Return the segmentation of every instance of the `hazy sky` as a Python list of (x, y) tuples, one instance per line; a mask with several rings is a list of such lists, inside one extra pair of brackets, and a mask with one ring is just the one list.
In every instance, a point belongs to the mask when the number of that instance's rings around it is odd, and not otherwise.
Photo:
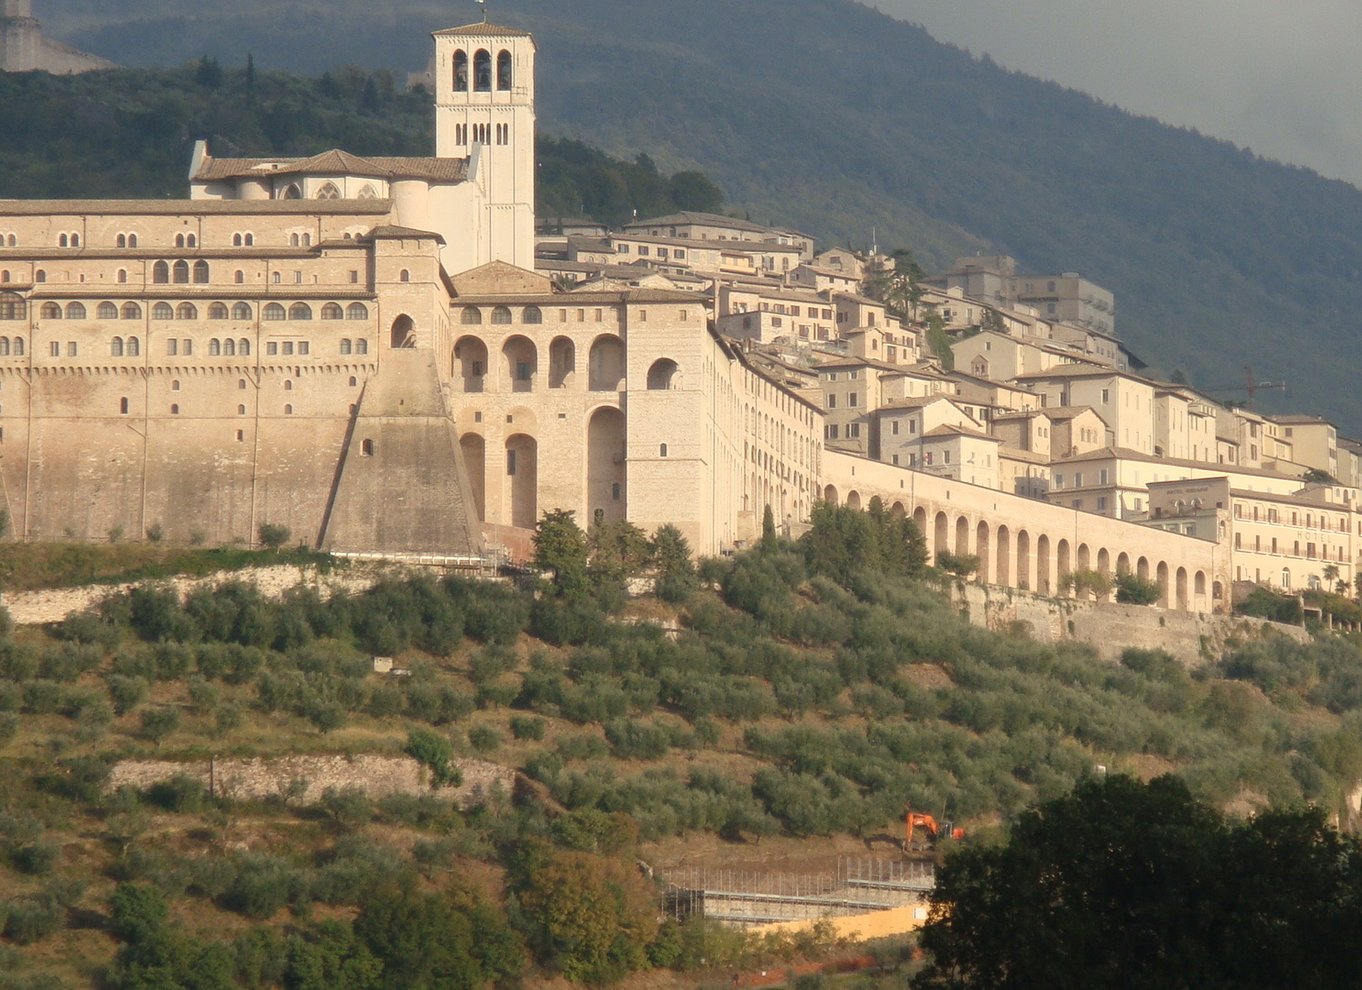
[(1313, 168), (1322, 174), (1362, 185), (1362, 115), (1357, 104), (1362, 91), (1362, 0), (864, 0), (888, 14), (924, 26), (935, 38), (990, 57), (1000, 64), (1080, 90), (1134, 112), (1233, 141), (1264, 156)]

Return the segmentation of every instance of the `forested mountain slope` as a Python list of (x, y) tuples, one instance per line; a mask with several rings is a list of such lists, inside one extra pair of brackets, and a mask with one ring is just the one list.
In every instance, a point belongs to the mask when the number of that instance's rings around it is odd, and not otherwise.
[[(598, 0), (518, 0), (493, 9), (493, 18), (533, 29), (540, 44), (540, 125), (549, 133), (577, 136), (628, 157), (645, 150), (665, 168), (701, 168), (755, 219), (793, 224), (825, 238), (868, 242), (874, 227), (883, 246), (911, 245), (933, 267), (969, 251), (1012, 253), (1030, 270), (1078, 270), (1117, 293), (1121, 334), (1152, 364), (1208, 387), (1236, 384), (1243, 364), (1292, 386), (1287, 396), (1262, 400), (1333, 416), (1350, 432), (1362, 431), (1362, 395), (1355, 387), (1351, 348), (1362, 300), (1362, 191), (1303, 170), (1260, 160), (1247, 151), (1108, 107), (1083, 95), (1001, 69), (847, 0), (693, 0), (664, 4)], [(256, 0), (224, 6), (197, 0), (110, 0), (93, 12), (75, 0), (49, 0), (42, 12), (59, 36), (125, 63), (181, 61), (207, 52), (239, 66), (249, 50), (264, 63), (311, 70), (346, 62), (419, 69), (429, 57), (425, 31), (464, 18), (441, 3), (399, 0), (379, 8), (353, 0), (292, 4), (285, 13)]]

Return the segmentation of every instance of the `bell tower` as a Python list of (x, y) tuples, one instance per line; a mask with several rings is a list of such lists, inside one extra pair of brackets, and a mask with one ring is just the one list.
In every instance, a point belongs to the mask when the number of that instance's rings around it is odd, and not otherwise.
[(534, 265), (535, 155), (535, 42), (527, 31), (482, 22), (435, 33), (436, 156), (443, 158), (469, 158), (470, 179), (478, 184), (483, 196), (488, 260), (501, 260), (532, 271)]
[(4, 0), (0, 5), (0, 71), (29, 71), (39, 67), (38, 60), (40, 44), (39, 23), (33, 18), (31, 0)]

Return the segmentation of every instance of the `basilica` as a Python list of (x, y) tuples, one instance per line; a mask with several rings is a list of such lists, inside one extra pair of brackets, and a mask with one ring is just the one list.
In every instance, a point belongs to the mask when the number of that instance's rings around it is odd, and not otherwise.
[(194, 149), (184, 201), (0, 201), (0, 495), (17, 538), (135, 539), (152, 529), (178, 540), (253, 542), (262, 524), (286, 525), (297, 540), (331, 550), (409, 554), (480, 555), (493, 546), (520, 547), (544, 510), (571, 509), (582, 523), (627, 518), (646, 529), (675, 522), (699, 552), (714, 553), (752, 537), (768, 504), (781, 522), (805, 520), (818, 491), (824, 420), (817, 405), (760, 370), (713, 329), (702, 295), (665, 289), (605, 287), (567, 293), (534, 269), (535, 43), (526, 31), (482, 22), (434, 33), (436, 145), (430, 157), (375, 157), (339, 149), (305, 158), (219, 158), (202, 141)]

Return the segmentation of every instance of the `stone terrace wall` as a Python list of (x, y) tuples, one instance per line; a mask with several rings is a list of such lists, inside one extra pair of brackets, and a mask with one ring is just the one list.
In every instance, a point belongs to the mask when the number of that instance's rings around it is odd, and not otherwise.
[[(174, 588), (182, 597), (201, 587), (210, 587), (237, 580), (255, 584), (266, 598), (276, 598), (297, 587), (313, 588), (326, 599), (336, 594), (355, 594), (368, 589), (393, 570), (391, 565), (373, 564), (354, 564), (325, 573), (312, 566), (283, 565), (217, 573), (202, 578), (180, 577), (139, 583), (165, 585)], [(2, 603), (16, 624), (29, 625), (58, 622), (70, 614), (90, 609), (111, 594), (129, 591), (138, 584), (101, 584), (65, 589), (5, 593)]]
[(299, 791), (290, 798), (302, 804), (317, 803), (328, 789), (356, 788), (373, 799), (398, 794), (418, 795), (437, 794), (468, 808), (496, 793), (510, 796), (515, 782), (515, 771), (500, 765), (471, 759), (453, 761), (463, 775), (460, 787), (433, 789), (423, 766), (412, 758), (375, 755), (312, 755), (261, 759), (215, 759), (190, 762), (163, 760), (130, 760), (115, 764), (105, 788), (111, 792), (126, 786), (141, 790), (183, 774), (197, 781), (217, 795), (238, 800), (261, 800), (284, 797), (299, 782)]
[(1276, 633), (1307, 643), (1311, 635), (1303, 628), (1244, 617), (1168, 610), (1152, 606), (1105, 604), (1069, 599), (1056, 599), (999, 587), (956, 583), (951, 595), (974, 625), (1001, 632), (1021, 628), (1040, 642), (1080, 641), (1093, 647), (1103, 659), (1115, 661), (1125, 648), (1162, 649), (1186, 665), (1198, 666), (1220, 656), (1231, 638), (1245, 639)]

